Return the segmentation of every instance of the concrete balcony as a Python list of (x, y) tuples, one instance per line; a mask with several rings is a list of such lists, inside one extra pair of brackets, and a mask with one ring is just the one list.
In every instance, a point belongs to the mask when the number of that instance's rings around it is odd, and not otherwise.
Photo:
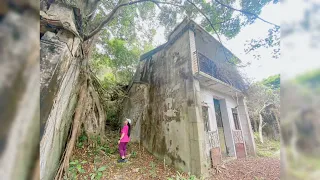
[[(196, 50), (193, 54), (193, 66), (194, 76), (199, 80), (200, 84), (211, 89), (230, 95), (234, 95), (242, 93), (241, 89), (243, 89), (240, 82), (229, 80), (230, 75), (231, 76), (236, 77), (241, 80), (241, 77), (235, 66), (230, 69), (226, 69), (225, 70), (223, 66), (217, 66), (217, 62), (214, 61), (202, 54), (197, 51)], [(227, 66), (224, 67), (227, 68)]]

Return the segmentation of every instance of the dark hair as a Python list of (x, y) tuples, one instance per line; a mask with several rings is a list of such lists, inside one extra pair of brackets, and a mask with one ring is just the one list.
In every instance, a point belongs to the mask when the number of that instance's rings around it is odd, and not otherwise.
[(129, 128), (128, 129), (128, 137), (130, 137), (131, 125), (129, 122), (127, 124)]
[[(128, 134), (127, 134), (129, 138), (130, 136), (131, 129), (131, 125), (128, 121), (127, 126), (128, 124)], [(121, 129), (123, 128), (120, 128), (119, 132), (121, 135)]]

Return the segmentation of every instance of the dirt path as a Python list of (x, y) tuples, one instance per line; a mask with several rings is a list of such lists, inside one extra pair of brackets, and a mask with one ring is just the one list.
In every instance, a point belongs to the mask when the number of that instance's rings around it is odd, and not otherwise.
[(246, 158), (248, 159), (243, 159), (232, 161), (229, 162), (225, 164), (225, 170), (224, 168), (220, 168), (222, 172), (222, 173), (218, 174), (214, 174), (212, 170), (211, 175), (213, 180), (268, 180), (276, 180), (280, 179), (280, 160), (277, 158)]

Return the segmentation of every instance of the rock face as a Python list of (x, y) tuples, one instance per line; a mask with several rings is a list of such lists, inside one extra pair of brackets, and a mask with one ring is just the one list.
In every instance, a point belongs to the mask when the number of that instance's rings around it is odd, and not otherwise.
[(132, 141), (140, 141), (147, 150), (159, 158), (164, 159), (167, 163), (172, 164), (176, 167), (199, 175), (206, 173), (207, 166), (204, 159), (205, 155), (203, 150), (204, 142), (200, 139), (202, 136), (203, 123), (197, 121), (200, 110), (196, 104), (200, 104), (200, 98), (197, 97), (191, 65), (191, 47), (189, 39), (191, 35), (188, 30), (177, 38), (174, 43), (168, 43), (157, 52), (151, 54), (141, 61), (129, 90), (129, 95), (130, 99), (127, 100), (123, 111), (125, 116), (133, 120)]
[[(39, 139), (39, 87), (39, 35), (38, 33), (39, 21), (38, 17), (32, 8), (34, 1), (22, 1), (19, 3), (24, 3), (30, 7), (21, 13), (8, 9), (5, 15), (0, 12), (0, 66), (0, 149), (0, 179), (29, 179), (33, 174), (32, 170), (39, 155), (38, 151)], [(2, 2), (0, 5), (1, 6), (7, 2)]]
[[(41, 58), (40, 59), (40, 74), (41, 94), (40, 103), (41, 119), (40, 166), (40, 180), (48, 179), (52, 180), (59, 166), (60, 159), (64, 150), (71, 123), (73, 119), (74, 111), (77, 102), (79, 86), (79, 77), (81, 62), (83, 58), (81, 48), (81, 41), (77, 33), (74, 33), (75, 29), (71, 26), (69, 28), (58, 30), (57, 33), (46, 31), (41, 38), (40, 49)], [(48, 17), (62, 17), (53, 15), (59, 10), (63, 9), (66, 14), (73, 14), (73, 9), (53, 4), (48, 11), (52, 15)], [(74, 25), (74, 18), (69, 21), (69, 24)]]

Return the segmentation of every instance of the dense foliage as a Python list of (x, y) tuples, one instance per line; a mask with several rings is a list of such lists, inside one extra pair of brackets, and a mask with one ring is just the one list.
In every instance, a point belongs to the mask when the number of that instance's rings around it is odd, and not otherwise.
[(278, 75), (274, 75), (262, 80), (262, 82), (261, 83), (266, 86), (272, 89), (279, 89), (280, 87), (280, 74), (276, 74)]
[(280, 132), (280, 75), (275, 75), (269, 77), (265, 79), (260, 82), (257, 82), (251, 85), (248, 91), (248, 109), (253, 129), (256, 132), (261, 131), (261, 135), (263, 135), (279, 140)]

